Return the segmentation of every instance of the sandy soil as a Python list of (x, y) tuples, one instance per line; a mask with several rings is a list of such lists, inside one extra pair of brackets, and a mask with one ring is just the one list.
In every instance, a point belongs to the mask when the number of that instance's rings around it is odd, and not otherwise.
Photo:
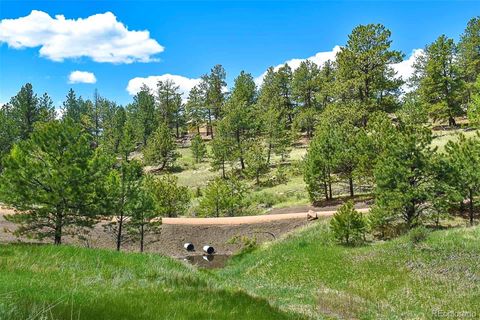
[[(216, 254), (225, 255), (230, 255), (241, 249), (243, 245), (240, 237), (256, 238), (257, 244), (272, 240), (299, 227), (305, 226), (318, 220), (308, 221), (307, 216), (308, 210), (295, 212), (290, 211), (300, 209), (299, 207), (281, 209), (281, 211), (272, 211), (273, 214), (254, 216), (216, 218), (164, 218), (161, 233), (147, 236), (146, 251), (158, 253), (180, 258), (189, 255), (200, 255), (204, 253), (200, 249), (205, 245), (214, 246)], [(104, 230), (104, 222), (100, 222), (81, 239), (67, 236), (63, 238), (63, 243), (86, 247), (115, 249), (115, 237)], [(0, 208), (0, 243), (23, 242), (38, 242), (40, 241), (17, 237), (12, 234), (16, 226), (4, 219), (4, 214), (13, 214), (14, 211)], [(320, 219), (334, 214), (335, 210), (321, 210), (325, 208), (313, 208)], [(122, 246), (123, 251), (138, 251), (138, 243), (132, 242), (125, 242)], [(196, 250), (192, 252), (188, 252), (182, 247), (185, 242), (193, 243)], [(364, 208), (360, 211), (369, 210)], [(302, 209), (312, 209), (306, 207)]]

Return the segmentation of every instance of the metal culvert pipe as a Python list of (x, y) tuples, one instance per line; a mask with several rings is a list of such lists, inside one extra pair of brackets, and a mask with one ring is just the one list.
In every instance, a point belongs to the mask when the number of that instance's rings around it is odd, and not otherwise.
[(203, 247), (203, 251), (207, 253), (208, 254), (212, 254), (216, 251), (215, 250), (212, 246), (206, 245), (204, 246)]
[(185, 242), (184, 247), (187, 251), (193, 251), (194, 249), (194, 245), (191, 243), (186, 243)]

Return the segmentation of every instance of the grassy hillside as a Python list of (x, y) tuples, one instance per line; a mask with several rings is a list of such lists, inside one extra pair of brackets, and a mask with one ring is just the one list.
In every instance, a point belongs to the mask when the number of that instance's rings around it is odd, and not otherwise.
[(259, 298), (253, 298), (238, 290), (228, 290), (220, 286), (213, 285), (195, 269), (174, 260), (156, 255), (133, 254), (69, 247), (13, 245), (2, 245), (0, 249), (0, 319), (43, 319), (171, 319), (286, 319), (287, 315), (269, 306), (267, 302)]
[(295, 311), (315, 318), (320, 314), (334, 317), (372, 319), (428, 319), (435, 318), (435, 312), (439, 310), (445, 312), (470, 312), (480, 316), (480, 227), (472, 228), (462, 228), (432, 232), (424, 242), (413, 245), (407, 236), (388, 242), (380, 242), (356, 248), (339, 246), (334, 241), (326, 223), (320, 223), (301, 232), (293, 234), (283, 241), (275, 243), (234, 259), (227, 268), (219, 272), (218, 277), (230, 287), (241, 287), (251, 294), (265, 298), (280, 309)]
[(405, 236), (389, 242), (380, 242), (359, 247), (343, 247), (334, 242), (326, 222), (321, 222), (284, 238), (233, 258), (225, 270), (200, 270), (158, 255), (145, 255), (68, 247), (13, 245), (0, 246), (0, 319), (280, 319), (311, 318), (412, 319), (433, 319), (438, 312), (465, 312), (480, 315), (480, 228), (461, 228), (432, 232), (425, 241), (415, 245)]

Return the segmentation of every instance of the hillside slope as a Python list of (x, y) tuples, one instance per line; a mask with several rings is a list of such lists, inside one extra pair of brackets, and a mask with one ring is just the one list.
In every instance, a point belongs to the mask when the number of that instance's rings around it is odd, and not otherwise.
[(335, 243), (326, 223), (322, 222), (291, 235), (286, 239), (263, 247), (251, 253), (236, 257), (227, 267), (218, 273), (219, 281), (226, 283), (231, 287), (242, 287), (249, 293), (266, 299), (283, 310), (294, 311), (316, 318), (320, 315), (345, 318), (380, 319), (428, 319), (437, 317), (444, 312), (477, 316), (480, 314), (480, 227), (462, 228), (431, 232), (424, 242), (413, 245), (407, 236), (388, 242), (382, 242), (354, 248), (341, 246)]

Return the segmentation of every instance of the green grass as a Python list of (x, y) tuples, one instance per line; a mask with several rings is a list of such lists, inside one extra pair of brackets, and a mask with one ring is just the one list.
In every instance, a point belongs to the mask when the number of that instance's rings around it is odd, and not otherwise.
[(236, 289), (228, 289), (214, 284), (198, 270), (168, 258), (150, 254), (117, 253), (109, 251), (77, 248), (64, 246), (1, 245), (0, 250), (0, 319), (177, 319), (286, 319), (287, 315), (271, 307), (265, 300), (252, 297)]
[(435, 319), (435, 312), (468, 313), (473, 319), (480, 314), (480, 227), (451, 229), (431, 232), (425, 241), (415, 245), (410, 242), (408, 235), (389, 242), (376, 242), (360, 247), (346, 247), (336, 244), (325, 220), (276, 241), (263, 245), (253, 251), (235, 256), (223, 270), (198, 270), (171, 259), (152, 254), (118, 253), (110, 251), (67, 247), (24, 245), (0, 245), (0, 319), (294, 319), (305, 318), (406, 319)]
[(437, 310), (445, 312), (469, 312), (480, 316), (480, 227), (451, 229), (446, 231), (436, 231), (430, 234), (426, 241), (414, 246), (407, 236), (388, 242), (380, 242), (356, 248), (340, 246), (334, 242), (326, 224), (321, 223), (290, 236), (286, 239), (263, 247), (251, 253), (233, 259), (229, 266), (218, 273), (219, 280), (231, 287), (241, 287), (251, 295), (263, 297), (282, 310), (296, 312), (316, 318), (320, 315), (345, 318), (376, 319), (433, 319)]
[(458, 129), (456, 130), (442, 130), (434, 131), (433, 135), (434, 137), (432, 144), (433, 147), (437, 147), (439, 152), (443, 152), (446, 145), (448, 141), (452, 141), (454, 142), (458, 140), (458, 134), (463, 133), (467, 138), (475, 136), (478, 131), (479, 130), (476, 130), (466, 131), (462, 129)]

